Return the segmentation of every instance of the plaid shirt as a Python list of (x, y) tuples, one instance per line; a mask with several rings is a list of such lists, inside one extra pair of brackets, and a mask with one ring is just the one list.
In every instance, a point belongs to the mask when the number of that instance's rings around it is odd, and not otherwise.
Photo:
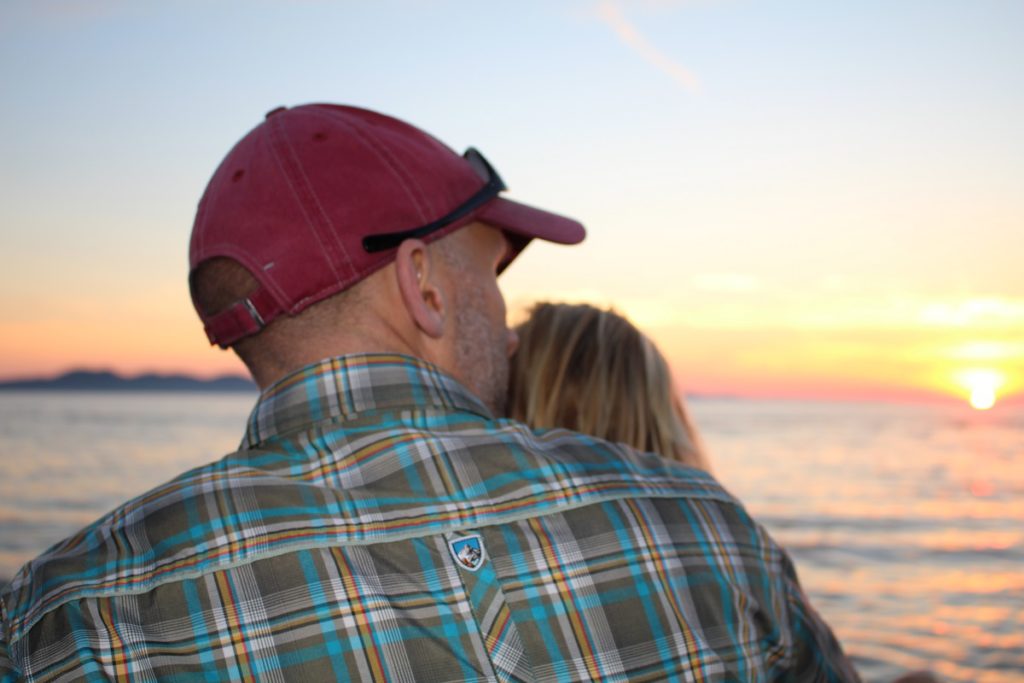
[(495, 419), (473, 394), (434, 367), (404, 356), (370, 355), (329, 359), (293, 374), (264, 393), (253, 412), (240, 450), (139, 496), (25, 566), (1, 597), (0, 678), (37, 680), (370, 680), (477, 681), (549, 680), (832, 681), (858, 679), (830, 631), (810, 607), (786, 555), (711, 477), (658, 458), (563, 430), (535, 432), (516, 422)]

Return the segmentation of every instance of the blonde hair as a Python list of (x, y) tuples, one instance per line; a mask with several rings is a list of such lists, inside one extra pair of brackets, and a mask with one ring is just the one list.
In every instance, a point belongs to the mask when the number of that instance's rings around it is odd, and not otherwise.
[(638, 450), (654, 452), (687, 465), (710, 470), (699, 440), (672, 381), (667, 362), (654, 344), (625, 318), (611, 310), (602, 310), (586, 304), (537, 303), (531, 310), (529, 319), (516, 328), (520, 344), (511, 362), (509, 396), (510, 416), (535, 428), (562, 427), (612, 441), (625, 443)]

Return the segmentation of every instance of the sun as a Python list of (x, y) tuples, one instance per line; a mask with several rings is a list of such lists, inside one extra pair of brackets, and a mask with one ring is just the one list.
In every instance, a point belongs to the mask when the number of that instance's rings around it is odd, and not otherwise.
[(995, 405), (997, 398), (997, 390), (1005, 383), (1005, 377), (999, 372), (992, 370), (970, 370), (961, 374), (961, 382), (970, 391), (969, 401), (970, 405), (977, 410), (988, 410)]
[(971, 394), (969, 400), (971, 406), (978, 410), (988, 410), (994, 406), (996, 399), (995, 391), (993, 387), (989, 386), (978, 386), (971, 389)]

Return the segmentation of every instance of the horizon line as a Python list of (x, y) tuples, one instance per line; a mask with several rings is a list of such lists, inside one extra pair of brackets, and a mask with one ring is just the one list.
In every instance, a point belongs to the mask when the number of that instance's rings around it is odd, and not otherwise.
[[(693, 400), (797, 401), (824, 401), (832, 403), (882, 403), (908, 405), (962, 405), (967, 403), (966, 399), (936, 390), (909, 387), (895, 391), (880, 388), (876, 391), (866, 390), (862, 387), (844, 392), (841, 388), (828, 390), (765, 391), (763, 387), (748, 392), (738, 391), (733, 388), (727, 390), (703, 389), (686, 389), (681, 392), (685, 398)], [(185, 371), (146, 371), (127, 373), (107, 367), (75, 367), (58, 373), (0, 377), (0, 391), (96, 391), (101, 392), (132, 391), (132, 388), (97, 388), (77, 389), (65, 387), (47, 387), (44, 383), (55, 382), (77, 373), (110, 375), (119, 380), (129, 382), (143, 378), (157, 378), (164, 379), (183, 378), (201, 383), (206, 383), (227, 379), (236, 379), (253, 382), (252, 377), (247, 373), (223, 373), (209, 376)], [(1000, 397), (995, 405), (1024, 405), (1024, 391)], [(39, 383), (45, 386), (23, 387), (3, 386), (20, 383)]]

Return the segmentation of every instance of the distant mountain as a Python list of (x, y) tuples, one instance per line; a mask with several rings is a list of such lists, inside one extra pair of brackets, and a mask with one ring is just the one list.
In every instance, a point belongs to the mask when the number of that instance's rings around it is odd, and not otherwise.
[(51, 390), (74, 391), (185, 391), (220, 392), (256, 392), (256, 386), (251, 380), (238, 376), (227, 375), (208, 380), (182, 375), (145, 374), (133, 377), (124, 377), (108, 371), (89, 371), (80, 370), (69, 372), (54, 378), (31, 378), (20, 380), (0, 382), (0, 390)]

